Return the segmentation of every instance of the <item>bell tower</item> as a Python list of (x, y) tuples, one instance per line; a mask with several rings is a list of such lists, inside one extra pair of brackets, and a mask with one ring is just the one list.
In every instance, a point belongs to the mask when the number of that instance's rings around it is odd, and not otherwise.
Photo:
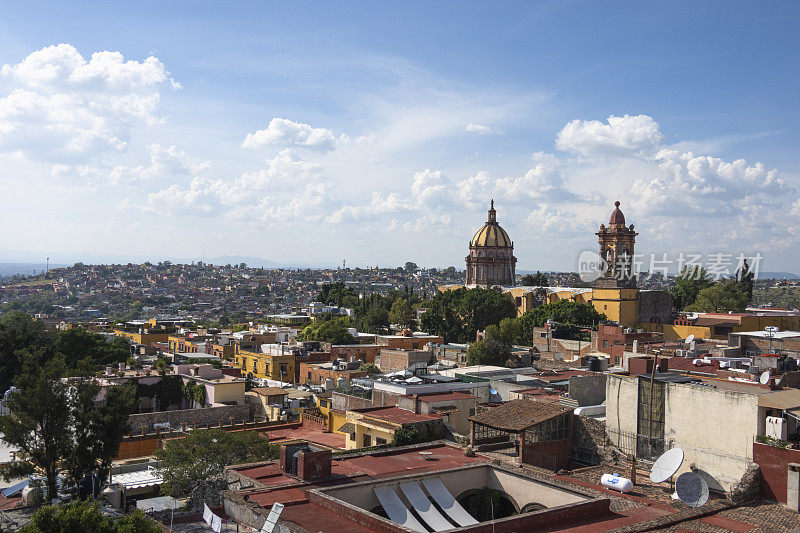
[(638, 290), (636, 286), (636, 274), (633, 267), (636, 233), (633, 225), (626, 227), (625, 217), (619, 208), (621, 202), (615, 201), (615, 208), (610, 217), (608, 227), (601, 224), (598, 233), (599, 254), (603, 261), (604, 269), (599, 278), (594, 281), (592, 292), (592, 303), (597, 311), (604, 314), (611, 320), (616, 321), (623, 325), (632, 324), (637, 321), (638, 307)]

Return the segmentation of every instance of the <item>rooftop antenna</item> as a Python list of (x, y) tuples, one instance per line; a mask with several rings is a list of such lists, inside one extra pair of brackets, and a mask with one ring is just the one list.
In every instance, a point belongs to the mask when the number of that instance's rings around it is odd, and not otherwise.
[(49, 275), (49, 257), (47, 257), (46, 260), (46, 275)]

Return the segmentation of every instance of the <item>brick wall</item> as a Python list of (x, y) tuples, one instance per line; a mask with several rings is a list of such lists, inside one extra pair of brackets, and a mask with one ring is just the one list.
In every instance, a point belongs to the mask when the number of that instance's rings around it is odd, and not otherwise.
[(350, 362), (350, 357), (355, 357), (355, 359), (360, 359), (368, 363), (374, 363), (376, 358), (382, 348), (377, 345), (334, 345), (330, 347), (331, 359), (340, 358)]
[(761, 468), (761, 494), (766, 497), (786, 504), (787, 490), (787, 475), (789, 463), (800, 463), (800, 450), (784, 449), (758, 443), (753, 443), (753, 461)]
[(252, 419), (253, 405), (242, 405), (211, 407), (200, 409), (189, 409), (149, 413), (133, 414), (128, 417), (132, 432), (151, 431), (154, 423), (162, 423), (169, 422), (174, 428), (183, 424), (218, 424), (220, 420), (229, 423), (231, 417), (239, 421), (243, 420), (248, 421)]

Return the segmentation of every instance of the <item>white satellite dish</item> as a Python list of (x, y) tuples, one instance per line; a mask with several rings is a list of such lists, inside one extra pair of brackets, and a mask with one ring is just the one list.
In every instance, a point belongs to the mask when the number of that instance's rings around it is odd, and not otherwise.
[(490, 387), (489, 391), (490, 393), (490, 395), (496, 395), (498, 394), (496, 390), (495, 389)]
[(692, 334), (691, 334), (685, 339), (685, 343), (688, 344), (689, 344), (695, 340), (695, 336)]
[(691, 507), (699, 507), (703, 505), (707, 502), (709, 495), (709, 489), (707, 484), (701, 476), (693, 472), (685, 472), (678, 477), (675, 484), (675, 491), (682, 502)]
[(684, 459), (684, 453), (682, 449), (678, 448), (674, 448), (667, 451), (657, 458), (651, 469), (650, 478), (653, 483), (661, 483), (671, 478), (678, 470), (682, 464)]
[(768, 370), (763, 372), (760, 376), (759, 381), (762, 385), (766, 385), (768, 384), (771, 377), (771, 373)]

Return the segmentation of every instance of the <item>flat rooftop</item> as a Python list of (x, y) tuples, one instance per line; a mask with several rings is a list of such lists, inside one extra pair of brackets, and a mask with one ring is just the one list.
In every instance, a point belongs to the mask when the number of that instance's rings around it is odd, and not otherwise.
[(366, 416), (391, 423), (400, 424), (406, 424), (430, 421), (439, 419), (442, 417), (430, 415), (419, 414), (393, 406), (389, 407), (369, 408), (354, 411)]

